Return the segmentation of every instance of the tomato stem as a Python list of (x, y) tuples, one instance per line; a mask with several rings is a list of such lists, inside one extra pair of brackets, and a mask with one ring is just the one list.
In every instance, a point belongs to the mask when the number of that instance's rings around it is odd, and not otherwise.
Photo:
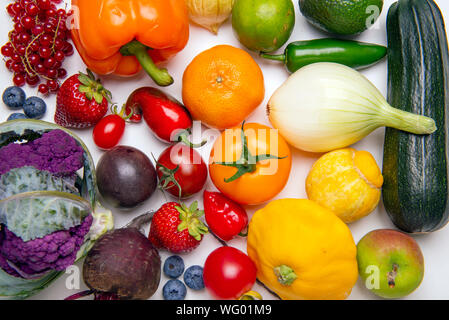
[(202, 142), (196, 144), (191, 142), (188, 138), (188, 137), (190, 134), (189, 130), (183, 130), (177, 137), (177, 141), (183, 143), (193, 149), (195, 148), (199, 148), (203, 146), (207, 143), (207, 140), (203, 140)]
[(249, 151), (247, 138), (245, 134), (244, 130), (245, 120), (242, 124), (241, 132), (242, 146), (242, 151), (240, 159), (234, 162), (214, 162), (213, 164), (221, 165), (231, 167), (238, 168), (237, 172), (231, 177), (223, 180), (227, 183), (233, 182), (238, 179), (244, 175), (248, 173), (254, 173), (257, 169), (257, 163), (261, 161), (273, 159), (282, 160), (288, 157), (280, 157), (269, 154), (258, 155), (254, 156)]

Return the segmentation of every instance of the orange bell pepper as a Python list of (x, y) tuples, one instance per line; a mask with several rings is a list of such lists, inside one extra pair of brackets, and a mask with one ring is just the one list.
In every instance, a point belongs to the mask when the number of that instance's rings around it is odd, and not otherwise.
[(76, 48), (86, 65), (93, 71), (99, 74), (115, 74), (123, 76), (131, 76), (136, 74), (143, 68), (159, 86), (166, 86), (172, 84), (174, 80), (166, 70), (158, 68), (155, 64), (167, 60), (185, 47), (189, 37), (189, 27), (188, 12), (184, 0), (72, 0), (72, 7), (74, 14), (74, 24), (72, 28), (72, 38)]

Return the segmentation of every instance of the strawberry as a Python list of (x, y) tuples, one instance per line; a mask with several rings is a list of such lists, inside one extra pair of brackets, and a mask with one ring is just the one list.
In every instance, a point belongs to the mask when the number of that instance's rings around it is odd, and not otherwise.
[(205, 213), (201, 210), (197, 210), (198, 203), (194, 202), (190, 207), (174, 202), (170, 202), (163, 205), (153, 216), (148, 238), (156, 248), (163, 248), (173, 253), (185, 253), (194, 250), (200, 243), (204, 234), (208, 233), (208, 229), (199, 218)]
[(58, 125), (69, 128), (85, 128), (95, 125), (107, 112), (109, 103), (111, 99), (111, 92), (105, 89), (99, 80), (97, 80), (91, 71), (87, 69), (87, 74), (81, 73), (72, 76), (65, 81), (60, 88), (57, 95), (56, 106), (56, 110), (54, 120)]

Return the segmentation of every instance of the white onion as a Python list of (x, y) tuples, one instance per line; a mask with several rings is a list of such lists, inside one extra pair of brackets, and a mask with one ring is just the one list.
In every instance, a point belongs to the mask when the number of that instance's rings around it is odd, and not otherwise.
[(405, 112), (390, 106), (377, 88), (365, 77), (361, 73), (343, 65), (332, 63), (316, 63), (302, 68), (290, 76), (286, 82), (273, 94), (267, 106), (270, 122), (292, 146), (310, 152), (325, 152), (346, 147), (360, 140), (379, 127), (386, 126), (417, 134), (429, 134), (436, 131), (435, 121), (430, 118)]

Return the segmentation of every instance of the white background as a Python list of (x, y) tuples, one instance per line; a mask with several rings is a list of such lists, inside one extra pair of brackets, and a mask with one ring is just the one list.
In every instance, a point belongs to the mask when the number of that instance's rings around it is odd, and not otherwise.
[[(425, 276), (422, 284), (414, 293), (407, 297), (411, 299), (449, 299), (449, 226), (442, 230), (431, 234), (414, 236), (421, 247), (425, 258)], [(173, 59), (168, 62), (167, 67), (175, 80), (174, 84), (164, 90), (181, 100), (181, 87), (183, 71), (191, 60), (199, 53), (218, 44), (227, 44), (242, 47), (233, 34), (231, 24), (228, 20), (220, 30), (218, 36), (213, 35), (204, 29), (191, 25), (190, 39), (186, 48)], [(293, 149), (293, 166), (290, 179), (286, 187), (276, 198), (306, 198), (304, 183), (307, 175), (317, 156)], [(251, 53), (262, 68), (265, 77), (266, 93), (265, 99), (261, 106), (247, 120), (270, 125), (265, 114), (265, 106), (272, 93), (287, 79), (288, 73), (282, 66), (270, 61), (265, 61)], [(152, 152), (156, 157), (168, 146), (155, 139), (144, 122), (128, 125), (121, 144), (134, 146), (151, 156)], [(112, 91), (114, 101), (120, 104), (124, 103), (131, 92), (142, 86), (155, 86), (150, 78), (143, 74), (130, 79), (122, 79), (110, 76), (102, 77), (104, 85)], [(371, 215), (349, 226), (357, 243), (369, 231), (381, 228), (394, 228), (381, 203)], [(294, 0), (296, 12), (296, 23), (294, 31), (289, 41), (316, 39), (330, 36), (310, 26), (299, 12), (298, 1)], [(354, 39), (386, 45), (386, 13), (393, 0), (385, 0), (383, 12), (375, 26)], [(211, 235), (207, 235), (199, 247), (192, 253), (182, 255), (187, 267), (194, 264), (202, 265), (210, 252), (220, 245)], [(354, 146), (356, 149), (370, 151), (381, 167), (384, 133), (382, 127)], [(149, 209), (158, 209), (165, 199), (158, 191), (149, 201), (139, 208), (127, 213), (114, 210), (116, 227), (123, 226), (135, 216)], [(63, 275), (47, 289), (33, 298), (38, 299), (61, 299), (76, 292), (66, 288), (67, 275)], [(387, 83), (387, 65), (385, 61), (362, 72), (386, 95)], [(89, 148), (96, 162), (103, 153), (92, 142), (92, 129), (74, 130), (84, 141)], [(0, 13), (0, 41), (2, 45), (7, 41), (7, 33), (12, 27), (12, 23), (4, 8)], [(348, 299), (378, 299), (370, 293), (359, 280)], [(72, 74), (85, 68), (77, 53), (65, 60), (64, 67)], [(4, 66), (0, 64), (0, 92), (12, 84), (12, 75)], [(46, 99), (48, 110), (43, 120), (52, 122), (55, 109), (55, 95)], [(205, 289), (198, 292), (188, 290), (186, 299), (212, 299)], [(449, 2), (445, 0), (435, 0), (440, 7), (445, 19), (449, 24)], [(168, 279), (162, 274), (159, 289), (151, 299), (162, 299), (162, 287)], [(245, 239), (235, 239), (228, 244), (246, 251)], [(0, 121), (5, 121), (10, 111), (0, 102)], [(200, 150), (205, 160), (207, 161), (212, 144), (210, 143)], [(274, 298), (263, 289), (256, 285), (254, 289), (260, 292), (266, 300)], [(37, 88), (24, 88), (29, 96), (37, 94)], [(165, 251), (160, 251), (163, 262), (170, 254)], [(251, 216), (259, 207), (248, 207), (248, 212)], [(208, 181), (206, 188), (214, 189), (212, 183)], [(196, 199), (201, 201), (201, 196), (191, 199), (188, 203)], [(3, 7), (11, 1), (2, 1)], [(81, 281), (81, 290), (87, 289)]]

